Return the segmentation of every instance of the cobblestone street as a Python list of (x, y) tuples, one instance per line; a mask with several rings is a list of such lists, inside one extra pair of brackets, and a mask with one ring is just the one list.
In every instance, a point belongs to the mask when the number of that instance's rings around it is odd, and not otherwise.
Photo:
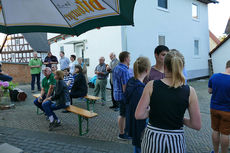
[[(46, 120), (44, 115), (37, 115), (35, 106), (32, 103), (34, 99), (30, 93), (30, 85), (21, 85), (20, 88), (27, 92), (28, 96), (27, 100), (24, 102), (17, 102), (15, 109), (5, 110), (0, 110), (0, 143), (8, 143), (23, 150), (27, 153), (31, 152), (45, 152), (49, 153), (58, 152), (97, 153), (129, 153), (134, 152), (130, 141), (119, 141), (117, 138), (118, 133), (117, 120), (118, 113), (108, 109), (111, 104), (110, 91), (108, 90), (107, 97), (108, 103), (103, 107), (99, 101), (95, 106), (95, 112), (98, 113), (98, 116), (89, 120), (89, 128), (90, 130), (88, 134), (83, 136), (79, 136), (78, 129), (78, 124), (77, 115), (70, 113), (64, 114), (60, 111), (56, 111), (62, 122), (62, 126), (51, 132), (48, 131), (48, 126), (49, 122)], [(194, 81), (190, 83), (196, 90), (199, 100), (202, 118), (202, 130), (197, 131), (185, 128), (185, 133), (187, 148), (187, 153), (208, 153), (212, 150), (210, 121), (209, 110), (210, 96), (207, 91), (207, 84), (208, 80), (202, 80)], [(86, 104), (83, 99), (73, 101), (75, 105), (86, 109)], [(92, 95), (92, 90), (89, 91)]]

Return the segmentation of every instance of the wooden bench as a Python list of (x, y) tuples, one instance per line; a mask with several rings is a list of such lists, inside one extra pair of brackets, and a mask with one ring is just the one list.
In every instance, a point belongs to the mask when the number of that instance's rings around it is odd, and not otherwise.
[[(86, 110), (72, 105), (71, 105), (65, 109), (68, 111), (74, 113), (78, 115), (79, 129), (79, 133), (81, 136), (88, 133), (89, 129), (89, 125), (88, 124), (89, 124), (88, 119), (91, 118), (95, 117), (99, 114), (93, 112), (93, 111)], [(86, 129), (87, 130), (83, 131), (83, 127), (82, 124), (85, 119), (87, 124), (86, 127)], [(41, 95), (39, 94), (33, 94), (33, 97), (37, 98)], [(37, 106), (37, 114), (39, 114), (39, 109)], [(87, 108), (89, 108), (89, 105), (87, 101)], [(91, 97), (91, 101), (92, 99), (96, 101), (97, 100), (93, 99), (93, 97)], [(90, 101), (89, 102), (90, 104)]]
[[(88, 133), (89, 129), (88, 123), (88, 119), (91, 118), (95, 117), (99, 114), (92, 112), (91, 112), (87, 110), (71, 105), (65, 109), (68, 111), (74, 113), (78, 115), (79, 127), (79, 133), (81, 136)], [(86, 130), (83, 132), (82, 122), (84, 121), (85, 119), (87, 124), (86, 126)]]
[(87, 110), (91, 111), (90, 110), (90, 105), (91, 103), (93, 107), (92, 108), (93, 112), (94, 110), (94, 103), (95, 105), (96, 101), (102, 99), (99, 97), (94, 96), (90, 95), (85, 96), (84, 97), (86, 100), (87, 106)]
[[(86, 99), (87, 110), (90, 110), (88, 111), (93, 110), (94, 112), (94, 103), (95, 105), (96, 101), (102, 99), (99, 97), (94, 96), (90, 95), (89, 95), (82, 97)], [(33, 94), (33, 97), (38, 98), (40, 95), (41, 94)], [(37, 113), (38, 115), (41, 114), (43, 113), (39, 113), (39, 108), (37, 108)], [(90, 109), (90, 104), (92, 104), (92, 109)]]

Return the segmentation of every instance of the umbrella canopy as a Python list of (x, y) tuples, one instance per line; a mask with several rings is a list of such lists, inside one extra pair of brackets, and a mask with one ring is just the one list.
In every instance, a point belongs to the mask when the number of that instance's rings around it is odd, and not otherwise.
[(136, 0), (0, 0), (0, 32), (8, 34), (20, 33), (35, 32), (47, 32), (67, 34), (75, 35), (79, 35), (89, 30), (99, 27), (121, 25), (133, 25), (133, 16), (134, 8)]

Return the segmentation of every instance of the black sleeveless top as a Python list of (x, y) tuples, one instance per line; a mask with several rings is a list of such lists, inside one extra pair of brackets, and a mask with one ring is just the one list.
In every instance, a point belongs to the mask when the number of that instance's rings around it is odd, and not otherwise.
[(188, 108), (189, 102), (190, 89), (188, 85), (183, 85), (177, 88), (170, 87), (164, 83), (160, 80), (154, 81), (152, 94), (150, 98), (150, 106), (149, 119), (149, 123), (153, 126), (159, 128), (172, 130), (181, 129), (183, 126), (183, 122), (184, 114), (187, 108)]

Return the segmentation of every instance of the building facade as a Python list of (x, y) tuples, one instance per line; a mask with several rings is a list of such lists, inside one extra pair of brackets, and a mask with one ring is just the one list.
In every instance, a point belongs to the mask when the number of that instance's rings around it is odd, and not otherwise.
[(30, 83), (31, 81), (30, 68), (28, 65), (29, 61), (33, 58), (33, 52), (36, 51), (38, 52), (38, 57), (42, 59), (46, 56), (48, 51), (50, 50), (47, 39), (47, 34), (45, 33), (29, 33), (25, 34), (17, 34), (7, 35), (2, 45), (1, 46), (0, 57), (2, 64), (2, 70), (7, 73), (11, 76), (13, 77), (13, 82), (22, 83)]
[(230, 47), (230, 33), (225, 39), (210, 52), (210, 56), (212, 61), (213, 73), (220, 73), (225, 71), (226, 62), (229, 60), (230, 60), (230, 53), (229, 55)]
[(58, 35), (49, 34), (51, 45), (51, 51), (58, 57), (60, 50), (64, 50), (68, 57), (72, 54), (85, 58), (87, 63), (89, 63), (88, 70), (89, 77), (94, 76), (94, 68), (98, 63), (98, 59), (103, 55), (106, 59), (106, 63), (110, 63), (109, 56), (109, 52), (114, 52), (118, 55), (122, 51), (129, 51), (131, 54), (131, 67), (137, 57), (141, 56), (145, 56), (149, 57), (153, 65), (155, 64), (154, 53), (154, 48), (159, 44), (168, 46), (171, 49), (177, 49), (184, 55), (186, 63), (186, 69), (189, 79), (206, 76), (210, 75), (209, 74), (208, 64), (209, 42), (208, 17), (208, 3), (217, 2), (213, 0), (148, 0), (144, 1), (137, 1), (135, 6), (134, 19), (135, 26), (126, 26), (108, 27), (92, 30), (78, 37), (71, 37), (64, 40), (62, 39), (56, 39), (56, 44), (53, 38)]

